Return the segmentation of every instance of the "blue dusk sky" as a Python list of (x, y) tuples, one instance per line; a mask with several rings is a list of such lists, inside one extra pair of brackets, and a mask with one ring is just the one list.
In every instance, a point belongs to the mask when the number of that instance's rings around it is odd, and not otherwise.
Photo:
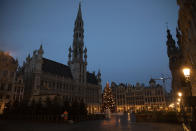
[[(88, 50), (87, 54), (88, 56), (88, 70), (97, 72), (100, 68), (102, 75), (102, 84), (105, 85), (106, 81), (120, 83), (129, 83), (134, 84), (137, 82), (143, 83), (147, 85), (150, 78), (159, 78), (161, 73), (171, 75), (169, 70), (166, 43), (167, 38), (166, 29), (166, 22), (167, 23), (175, 39), (175, 28), (177, 27), (178, 11), (176, 0), (82, 0), (82, 12), (84, 23), (84, 43)], [(34, 49), (38, 49), (41, 43), (43, 44), (44, 53), (44, 57), (67, 65), (68, 57), (68, 49), (71, 44), (72, 46), (74, 23), (78, 9), (79, 0), (0, 0), (0, 50), (9, 51), (14, 58), (18, 58), (20, 66), (30, 52), (31, 56)], [(167, 85), (169, 86), (172, 81), (167, 81)]]

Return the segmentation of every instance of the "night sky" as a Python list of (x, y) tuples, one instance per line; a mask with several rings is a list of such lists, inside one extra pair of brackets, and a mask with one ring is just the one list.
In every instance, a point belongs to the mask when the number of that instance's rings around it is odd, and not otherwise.
[[(178, 11), (176, 0), (82, 0), (82, 12), (84, 23), (84, 43), (88, 50), (87, 54), (88, 56), (88, 70), (97, 72), (100, 68), (102, 75), (102, 84), (105, 85), (106, 81), (114, 81), (117, 83), (129, 83), (134, 84), (137, 82), (144, 83), (147, 85), (150, 78), (159, 78), (161, 73), (170, 75), (168, 64), (168, 60), (166, 48), (166, 38), (167, 21), (174, 38), (175, 36), (175, 29), (177, 25)], [(9, 51), (11, 55), (19, 59), (20, 66), (30, 52), (32, 57), (33, 50), (38, 49), (41, 43), (43, 44), (44, 52), (44, 57), (67, 65), (68, 57), (68, 47), (72, 44), (74, 23), (77, 13), (79, 0), (0, 0), (0, 49), (4, 51)], [(169, 85), (171, 81), (167, 81), (167, 85)]]

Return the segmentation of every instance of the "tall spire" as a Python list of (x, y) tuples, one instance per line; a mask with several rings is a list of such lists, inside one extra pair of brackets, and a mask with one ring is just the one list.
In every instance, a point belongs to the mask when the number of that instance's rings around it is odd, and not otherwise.
[(83, 43), (84, 35), (83, 23), (82, 16), (81, 7), (81, 3), (79, 3), (79, 7), (77, 16), (75, 22), (74, 33), (73, 38), (74, 36), (73, 43), (73, 60), (76, 61), (74, 60), (79, 61), (83, 61), (83, 51), (84, 41)]
[(82, 18), (81, 3), (81, 1), (80, 1), (78, 10), (77, 19)]
[(77, 15), (75, 22), (75, 28), (83, 28), (83, 23), (82, 14), (81, 7), (81, 3), (80, 1)]
[(87, 57), (87, 51), (86, 47), (84, 50), (84, 32), (82, 15), (81, 6), (81, 1), (79, 4), (78, 12), (75, 21), (74, 30), (73, 41), (72, 48), (70, 47), (68, 56), (69, 58), (69, 59), (68, 63), (71, 68), (72, 73), (73, 77), (77, 82), (86, 83), (86, 75)]

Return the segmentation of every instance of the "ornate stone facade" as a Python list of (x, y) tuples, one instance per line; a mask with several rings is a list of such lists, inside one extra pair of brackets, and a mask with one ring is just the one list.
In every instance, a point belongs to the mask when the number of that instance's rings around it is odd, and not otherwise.
[(191, 77), (192, 95), (195, 96), (196, 96), (196, 43), (195, 45), (196, 41), (196, 1), (194, 0), (177, 0), (177, 2), (180, 8), (179, 7), (178, 23), (179, 29), (181, 32), (181, 36), (180, 38), (182, 54), (183, 55), (182, 64), (187, 65), (191, 67)]
[(167, 93), (163, 87), (158, 84), (157, 85), (153, 79), (151, 79), (149, 83), (151, 84), (147, 87), (146, 87), (142, 84), (141, 86), (138, 82), (136, 85), (137, 86), (129, 85), (130, 84), (126, 85), (121, 83), (122, 84), (116, 85), (113, 81), (111, 85), (112, 91), (115, 97), (117, 112), (131, 111), (135, 111), (150, 110), (148, 111), (155, 110), (161, 110), (166, 108), (166, 99)]
[(83, 25), (84, 25), (82, 17), (81, 5), (79, 5), (78, 13), (75, 22), (74, 32), (73, 39), (73, 43), (72, 48), (70, 45), (68, 57), (69, 59), (68, 66), (61, 63), (56, 62), (43, 57), (44, 52), (41, 44), (39, 49), (34, 51), (32, 57), (28, 56), (23, 66), (25, 83), (25, 93), (24, 98), (30, 100), (34, 99), (37, 100), (42, 98), (43, 102), (47, 97), (54, 98), (56, 95), (62, 102), (66, 100), (70, 102), (76, 101), (84, 101), (87, 105), (87, 109), (89, 113), (93, 113), (100, 112), (101, 98), (101, 74), (99, 70), (97, 74), (91, 73), (87, 71), (87, 48), (83, 49), (84, 45), (83, 39), (84, 37), (83, 33), (84, 33)]
[(195, 45), (196, 39), (196, 1), (192, 0), (177, 0), (177, 2), (180, 8), (179, 9), (178, 23), (178, 27), (176, 30), (176, 36), (178, 41), (176, 42), (175, 42), (170, 33), (170, 31), (168, 28), (167, 32), (167, 39), (168, 37), (167, 44), (167, 51), (169, 59), (169, 66), (171, 71), (172, 77), (172, 89), (173, 99), (175, 102), (177, 94), (178, 91), (182, 91), (184, 95), (185, 96), (189, 96), (190, 92), (185, 81), (185, 79), (182, 70), (185, 66), (191, 68), (191, 77), (190, 81), (192, 89), (191, 91), (193, 96), (196, 96), (196, 43)]
[(13, 57), (9, 55), (9, 53), (4, 52), (0, 51), (0, 113), (3, 113), (4, 108), (6, 108), (6, 104), (10, 102), (11, 104), (14, 100), (15, 101), (21, 102), (23, 98), (24, 88), (23, 80), (22, 75), (18, 72), (17, 71), (18, 65), (18, 61), (13, 58)]
[(171, 34), (169, 29), (167, 29), (167, 43), (166, 41), (167, 49), (167, 54), (169, 58), (169, 67), (171, 71), (172, 77), (172, 92), (173, 100), (177, 99), (176, 98), (177, 92), (181, 90), (183, 78), (182, 69), (181, 70), (182, 66), (182, 57), (183, 59), (181, 48), (181, 44), (180, 40), (179, 42), (181, 34), (180, 33), (177, 28), (176, 32), (177, 30), (177, 35), (176, 35), (179, 40), (178, 41), (176, 46), (176, 43)]

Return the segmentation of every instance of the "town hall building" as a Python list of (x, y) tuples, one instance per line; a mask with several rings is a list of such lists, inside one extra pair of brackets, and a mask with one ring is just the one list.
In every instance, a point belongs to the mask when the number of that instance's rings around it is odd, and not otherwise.
[(68, 61), (68, 65), (62, 64), (49, 59), (43, 57), (44, 52), (42, 44), (39, 49), (34, 51), (32, 57), (30, 55), (26, 58), (26, 62), (23, 63), (24, 79), (25, 82), (24, 99), (32, 100), (36, 100), (40, 99), (45, 100), (48, 96), (52, 99), (57, 96), (61, 102), (66, 100), (70, 102), (77, 101), (83, 101), (87, 105), (87, 109), (89, 113), (93, 113), (100, 112), (101, 98), (101, 93), (102, 89), (101, 84), (101, 74), (99, 70), (97, 74), (88, 72), (87, 69), (87, 50), (84, 46), (84, 27), (83, 29), (84, 23), (82, 17), (81, 4), (79, 4), (79, 8), (75, 22), (73, 40), (73, 44), (69, 47)]

